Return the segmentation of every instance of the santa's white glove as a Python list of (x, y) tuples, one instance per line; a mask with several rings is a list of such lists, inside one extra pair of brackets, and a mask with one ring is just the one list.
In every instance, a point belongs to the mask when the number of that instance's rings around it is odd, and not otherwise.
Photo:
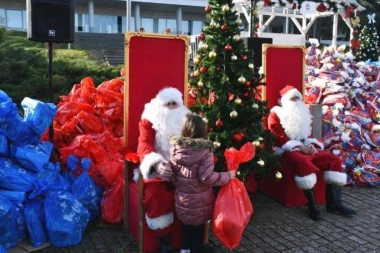
[(169, 178), (173, 176), (172, 168), (171, 167), (169, 162), (165, 161), (162, 161), (154, 165), (154, 167), (156, 171), (159, 175), (160, 177), (165, 178)]

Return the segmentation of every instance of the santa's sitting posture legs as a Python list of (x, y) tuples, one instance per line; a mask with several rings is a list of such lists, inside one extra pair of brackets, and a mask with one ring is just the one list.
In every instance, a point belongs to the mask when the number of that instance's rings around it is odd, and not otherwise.
[(322, 170), (324, 174), (324, 179), (326, 183), (326, 211), (332, 213), (340, 213), (346, 215), (351, 215), (356, 213), (355, 211), (344, 206), (341, 199), (342, 186), (346, 183), (347, 177), (346, 173), (343, 172), (342, 167), (341, 159), (327, 151), (321, 151), (311, 156), (306, 156), (300, 152), (294, 151), (296, 152), (285, 152), (282, 157), (293, 164), (296, 175), (295, 180), (297, 186), (304, 191), (304, 193), (308, 200), (307, 204), (309, 217), (314, 220), (320, 220), (320, 212), (317, 207), (314, 192), (314, 187), (316, 183), (316, 173)]

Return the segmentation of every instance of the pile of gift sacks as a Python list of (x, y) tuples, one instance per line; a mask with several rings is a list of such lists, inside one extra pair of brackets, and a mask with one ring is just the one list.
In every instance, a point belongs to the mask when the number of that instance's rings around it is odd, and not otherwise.
[(342, 159), (348, 178), (348, 183), (358, 186), (380, 186), (380, 66), (380, 62), (355, 62), (353, 55), (349, 52), (345, 53), (345, 46), (340, 46), (336, 48), (332, 46), (319, 50), (318, 43), (314, 42), (311, 47), (306, 50), (306, 85), (305, 102), (311, 104), (323, 104), (323, 139), (325, 147)]
[[(91, 78), (84, 78), (80, 84), (75, 84), (69, 96), (61, 96), (61, 101), (57, 106), (26, 97), (21, 103), (24, 113), (20, 116), (17, 106), (7, 94), (0, 90), (0, 232), (0, 250), (16, 246), (17, 242), (29, 238), (33, 246), (37, 247), (49, 240), (53, 246), (63, 247), (78, 244), (89, 221), (101, 213), (105, 221), (117, 223), (122, 221), (123, 207), (123, 158), (121, 154), (123, 129), (122, 115), (123, 111), (123, 80), (117, 79), (105, 82), (96, 89)], [(54, 146), (49, 140), (49, 127), (53, 123), (54, 129)]]

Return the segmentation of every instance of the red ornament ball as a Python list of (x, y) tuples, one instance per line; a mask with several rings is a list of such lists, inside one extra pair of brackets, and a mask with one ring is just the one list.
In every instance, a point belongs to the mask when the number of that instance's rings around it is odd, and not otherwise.
[(242, 60), (247, 60), (247, 56), (245, 55), (243, 55), (242, 58)]
[(245, 98), (249, 97), (249, 92), (244, 92), (243, 95), (244, 99)]
[(205, 7), (205, 11), (206, 13), (210, 13), (211, 11), (211, 7), (209, 5)]
[(206, 68), (208, 67), (203, 66), (200, 68), (200, 72), (204, 74), (205, 73), (206, 73), (208, 69)]
[(213, 132), (215, 130), (212, 128), (208, 128), (209, 133), (210, 132)]
[(203, 41), (204, 39), (205, 41), (205, 34), (201, 33), (199, 36), (199, 39)]
[(353, 33), (356, 34), (358, 34), (360, 32), (356, 29), (354, 29)]
[(245, 83), (246, 86), (250, 86), (251, 84), (251, 83), (248, 79)]
[(222, 120), (219, 119), (217, 120), (215, 125), (218, 127), (222, 127), (224, 124)]
[(260, 27), (260, 24), (256, 24), (255, 27), (258, 28)]
[(320, 12), (325, 12), (327, 10), (326, 6), (322, 3), (321, 2), (317, 8), (317, 11)]
[(245, 136), (244, 135), (242, 132), (236, 132), (232, 137), (233, 140), (237, 142), (238, 142), (242, 141)]
[(293, 10), (297, 9), (297, 3), (293, 3), (292, 7), (292, 11)]
[(221, 30), (224, 31), (228, 30), (228, 26), (225, 24), (224, 23), (221, 27)]
[(254, 37), (257, 38), (258, 36), (258, 34), (256, 33), (254, 33)]
[(221, 68), (219, 66), (217, 67), (216, 68), (216, 72), (220, 72)]
[(232, 46), (228, 44), (225, 46), (225, 50), (228, 51), (232, 51)]
[(214, 163), (217, 163), (219, 159), (218, 158), (215, 154), (214, 156)]

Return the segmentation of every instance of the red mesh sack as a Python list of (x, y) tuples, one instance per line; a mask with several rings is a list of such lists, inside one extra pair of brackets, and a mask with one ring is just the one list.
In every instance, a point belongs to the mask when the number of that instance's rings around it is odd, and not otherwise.
[[(253, 207), (243, 183), (236, 178), (232, 179), (226, 185), (222, 186), (217, 197), (214, 210), (212, 225), (213, 232), (217, 239), (224, 245), (231, 250), (239, 245), (244, 229), (247, 225), (253, 212)], [(233, 170), (237, 171), (239, 164), (251, 160), (255, 154), (255, 147), (252, 143), (248, 142), (241, 147), (240, 152), (234, 148), (226, 149), (224, 154), (227, 162), (227, 170)]]
[(103, 195), (101, 202), (101, 209), (102, 217), (106, 222), (115, 223), (119, 223), (123, 221), (123, 217), (124, 197), (123, 193), (124, 187), (124, 180), (122, 179), (118, 179), (111, 187), (107, 188)]

